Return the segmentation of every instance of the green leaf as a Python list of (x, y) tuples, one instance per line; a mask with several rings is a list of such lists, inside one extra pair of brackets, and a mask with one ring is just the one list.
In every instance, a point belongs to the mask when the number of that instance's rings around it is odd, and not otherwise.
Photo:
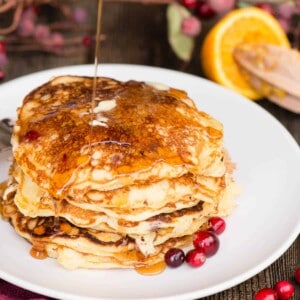
[(243, 8), (251, 6), (249, 3), (241, 1), (238, 1), (237, 6), (239, 8)]
[(191, 15), (189, 11), (182, 6), (178, 4), (170, 4), (167, 9), (168, 36), (168, 41), (176, 55), (181, 59), (185, 61), (189, 61), (192, 55), (194, 47), (194, 39), (182, 33), (181, 28), (182, 20)]

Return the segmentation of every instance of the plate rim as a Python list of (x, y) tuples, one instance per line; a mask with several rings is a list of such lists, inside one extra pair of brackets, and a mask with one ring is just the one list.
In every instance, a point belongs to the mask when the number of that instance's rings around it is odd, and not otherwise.
[[(275, 261), (289, 248), (299, 235), (300, 231), (300, 219), (298, 225), (282, 246), (272, 253), (273, 254), (254, 267), (239, 276), (235, 276), (224, 282), (214, 285), (214, 291), (210, 292), (211, 288), (208, 288), (181, 294), (175, 295), (151, 298), (144, 298), (148, 300), (153, 299), (183, 299), (193, 297), (199, 297), (199, 292), (201, 291), (200, 297), (203, 297), (215, 294), (226, 290), (243, 282), (257, 274), (269, 266)], [(63, 292), (50, 289), (16, 277), (12, 275), (5, 273), (0, 269), (1, 278), (7, 281), (26, 289), (30, 288), (31, 291), (45, 295), (45, 290), (47, 296), (60, 298), (62, 296), (66, 299), (83, 299), (82, 296), (76, 296)], [(105, 63), (99, 65), (99, 67), (112, 68), (131, 68), (146, 69), (156, 71), (172, 72), (180, 76), (188, 77), (202, 81), (207, 81), (205, 82), (212, 86), (216, 86), (227, 92), (232, 93), (234, 92), (228, 90), (221, 86), (204, 78), (172, 69), (150, 66), (130, 64)], [(248, 100), (247, 106), (248, 105), (261, 113), (271, 121), (276, 123), (292, 147), (298, 146), (297, 142), (285, 126), (269, 112), (254, 102), (234, 93), (239, 98), (239, 102), (243, 99)], [(57, 71), (63, 71), (64, 69), (89, 68), (94, 66), (91, 64), (83, 64), (79, 65), (74, 65), (58, 67), (44, 70), (20, 76), (6, 82), (0, 85), (0, 90), (5, 87), (16, 82), (24, 80), (30, 77)], [(89, 297), (86, 299), (114, 299), (112, 298), (99, 298)], [(300, 148), (298, 154), (300, 161)]]

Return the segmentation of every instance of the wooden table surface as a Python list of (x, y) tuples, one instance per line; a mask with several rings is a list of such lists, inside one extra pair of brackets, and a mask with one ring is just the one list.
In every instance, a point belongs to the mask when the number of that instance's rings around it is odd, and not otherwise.
[[(102, 43), (100, 63), (119, 63), (149, 65), (178, 70), (201, 76), (201, 69), (198, 54), (201, 41), (197, 42), (198, 46), (195, 51), (192, 61), (189, 65), (185, 66), (174, 55), (167, 42), (166, 34), (165, 5), (151, 5), (127, 3), (105, 3), (104, 7), (103, 26), (102, 32), (106, 35), (106, 40)], [(291, 247), (279, 259), (266, 269), (252, 278), (230, 289), (215, 295), (203, 299), (208, 300), (242, 300), (253, 299), (254, 292), (265, 287), (271, 287), (279, 280), (286, 279), (295, 283), (293, 277), (296, 267), (300, 265), (300, 235)], [(88, 50), (79, 47), (76, 55), (65, 57), (36, 52), (9, 54), (10, 63), (6, 67), (6, 77), (4, 82), (26, 74), (50, 68), (71, 65), (93, 63), (93, 49)], [(284, 110), (263, 99), (257, 103), (263, 107), (282, 123), (300, 145), (300, 116)], [(300, 299), (300, 285), (295, 284), (296, 290), (294, 299)], [(95, 12), (93, 8), (89, 11), (91, 20), (95, 20)], [(276, 234), (276, 227), (273, 232)]]

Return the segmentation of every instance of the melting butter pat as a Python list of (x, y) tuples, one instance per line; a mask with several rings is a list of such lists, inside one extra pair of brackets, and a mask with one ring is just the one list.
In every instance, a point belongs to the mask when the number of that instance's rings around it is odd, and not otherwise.
[(57, 76), (59, 77), (54, 77), (51, 82), (51, 85), (54, 86), (61, 84), (68, 84), (74, 82), (78, 82), (83, 81), (83, 78), (75, 76)]
[(165, 91), (169, 90), (169, 86), (166, 85), (161, 83), (151, 82), (146, 82), (146, 84), (158, 90)]
[(90, 123), (91, 126), (99, 126), (108, 127), (108, 126), (104, 120), (100, 120), (96, 119), (94, 121), (93, 119)]
[(116, 107), (116, 101), (115, 99), (111, 99), (109, 100), (101, 100), (98, 104), (93, 110), (94, 113), (105, 112), (111, 110), (115, 107)]

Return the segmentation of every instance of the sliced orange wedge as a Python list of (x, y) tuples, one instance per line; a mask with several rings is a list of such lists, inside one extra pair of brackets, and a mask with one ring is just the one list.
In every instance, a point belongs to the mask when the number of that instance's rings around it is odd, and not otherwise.
[(285, 33), (276, 19), (269, 14), (258, 8), (252, 7), (248, 7), (234, 10), (221, 19), (208, 33), (204, 40), (200, 58), (204, 73), (210, 79), (251, 99), (255, 100), (261, 98), (261, 95), (250, 86), (245, 77), (241, 72), (233, 57), (233, 51), (235, 47), (244, 43), (263, 43), (277, 45), (284, 47), (289, 48), (290, 44)]

